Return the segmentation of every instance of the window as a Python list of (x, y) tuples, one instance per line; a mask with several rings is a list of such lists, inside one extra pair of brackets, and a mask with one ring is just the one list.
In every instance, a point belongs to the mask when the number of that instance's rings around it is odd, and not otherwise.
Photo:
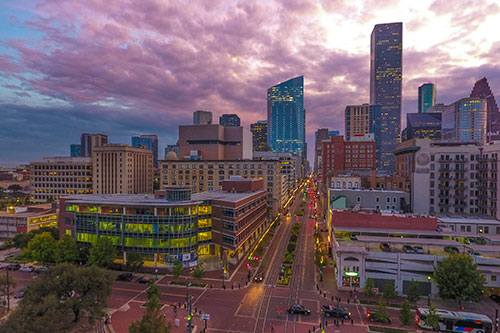
[(395, 197), (393, 197), (393, 203), (396, 203), (397, 202), (397, 198)]
[(497, 279), (496, 275), (492, 275), (491, 277), (491, 281), (497, 281)]
[(359, 195), (357, 198), (357, 202), (360, 203), (361, 203), (361, 198)]
[(380, 203), (380, 197), (377, 196), (376, 199), (376, 203)]
[(390, 203), (390, 197), (387, 197), (386, 200), (387, 203)]

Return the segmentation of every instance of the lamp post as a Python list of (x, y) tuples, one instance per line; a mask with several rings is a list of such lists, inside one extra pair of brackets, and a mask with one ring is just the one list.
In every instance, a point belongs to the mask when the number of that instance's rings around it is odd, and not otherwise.
[(192, 331), (192, 309), (191, 298), (189, 295), (189, 287), (191, 283), (188, 283), (187, 278), (186, 276), (186, 296), (188, 315), (188, 333), (191, 333)]
[(428, 276), (427, 278), (428, 280), (430, 285), (428, 286), (430, 287), (428, 297), (428, 306), (430, 306), (430, 304), (431, 300), (430, 302), (432, 291), (432, 287), (431, 276)]

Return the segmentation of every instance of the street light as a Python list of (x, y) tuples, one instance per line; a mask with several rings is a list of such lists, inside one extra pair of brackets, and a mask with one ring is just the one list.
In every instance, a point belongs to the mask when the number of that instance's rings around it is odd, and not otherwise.
[(430, 302), (432, 290), (432, 287), (431, 276), (428, 276), (427, 278), (430, 284), (430, 287), (428, 297), (428, 306), (430, 306)]

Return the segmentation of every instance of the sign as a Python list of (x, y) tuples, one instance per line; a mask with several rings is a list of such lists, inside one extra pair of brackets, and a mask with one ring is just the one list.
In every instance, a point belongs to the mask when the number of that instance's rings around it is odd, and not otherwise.
[(202, 314), (202, 319), (205, 320), (210, 320), (210, 314)]
[(191, 258), (191, 254), (189, 253), (187, 254), (183, 254), (182, 257), (182, 261), (189, 261)]
[(357, 272), (344, 272), (345, 277), (346, 276), (355, 277), (359, 275), (359, 273)]

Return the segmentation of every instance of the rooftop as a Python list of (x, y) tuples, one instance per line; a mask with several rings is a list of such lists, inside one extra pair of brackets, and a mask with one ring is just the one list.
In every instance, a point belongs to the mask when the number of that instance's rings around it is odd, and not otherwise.
[(355, 228), (382, 229), (387, 230), (387, 229), (396, 230), (416, 230), (437, 231), (437, 219), (433, 217), (412, 217), (374, 214), (358, 213), (339, 211), (334, 211), (332, 218), (332, 223), (334, 227)]
[(366, 189), (359, 189), (361, 188), (355, 189), (345, 189), (331, 188), (328, 190), (332, 191), (336, 191), (343, 192), (348, 191), (357, 192), (361, 192), (380, 193), (384, 193), (403, 194), (408, 194), (407, 192), (394, 190), (386, 190)]
[(492, 218), (469, 217), (463, 216), (449, 217), (448, 216), (444, 217), (438, 217), (438, 222), (443, 223), (447, 223), (454, 224), (452, 223), (477, 224), (493, 224), (500, 225), (500, 221), (497, 220)]

